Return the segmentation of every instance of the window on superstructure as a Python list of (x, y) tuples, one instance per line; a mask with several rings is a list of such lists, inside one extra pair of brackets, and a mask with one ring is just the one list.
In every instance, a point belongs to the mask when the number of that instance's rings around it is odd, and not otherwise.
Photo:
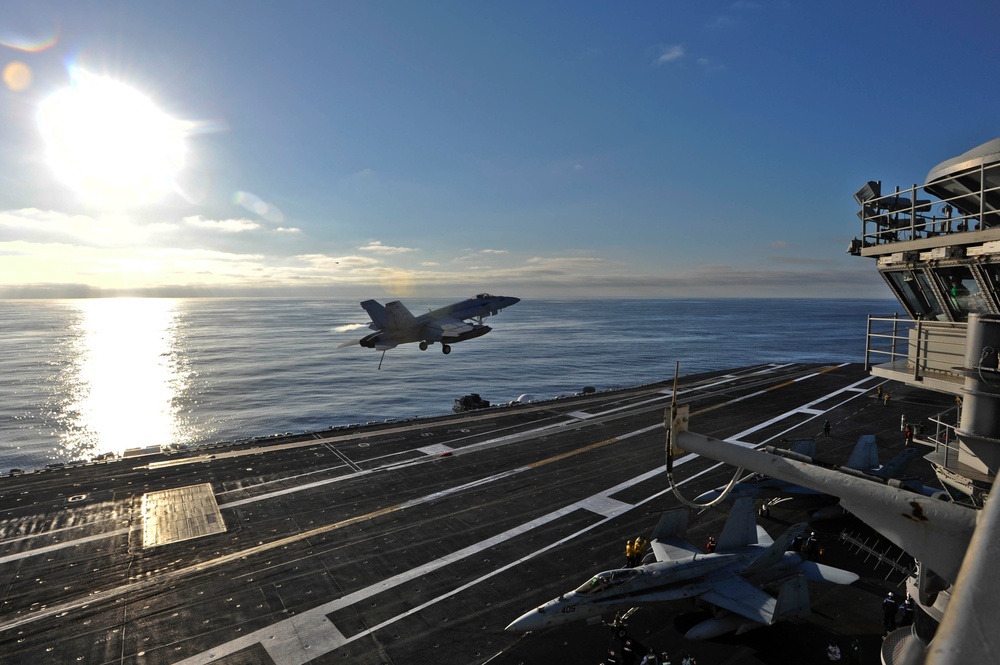
[[(986, 264), (979, 266), (985, 275), (989, 286), (995, 299), (996, 294), (1000, 292), (1000, 263), (995, 264)], [(984, 294), (988, 296), (992, 294)]]
[(892, 285), (899, 298), (915, 318), (920, 318), (937, 320), (945, 318), (941, 309), (935, 310), (933, 297), (929, 297), (930, 291), (922, 289), (915, 272), (909, 270), (884, 273)]
[(947, 301), (947, 305), (956, 321), (965, 321), (970, 313), (989, 313), (990, 309), (986, 297), (981, 291), (977, 282), (968, 266), (958, 266), (938, 269), (934, 271)]
[(926, 300), (931, 310), (923, 317), (928, 319), (942, 321), (948, 321), (949, 319), (944, 305), (937, 300), (934, 290), (931, 285), (930, 278), (923, 269), (913, 272), (917, 287), (921, 294)]

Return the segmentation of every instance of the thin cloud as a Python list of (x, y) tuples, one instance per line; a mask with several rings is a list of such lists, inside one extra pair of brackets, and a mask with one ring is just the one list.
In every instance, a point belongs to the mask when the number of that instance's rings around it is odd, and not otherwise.
[(390, 255), (417, 251), (417, 248), (400, 247), (396, 247), (384, 245), (381, 241), (371, 241), (367, 244), (356, 248), (360, 251), (370, 252), (379, 254)]
[(204, 219), (198, 215), (183, 218), (183, 221), (187, 224), (199, 228), (226, 233), (238, 233), (257, 230), (262, 228), (260, 224), (247, 219), (230, 219), (218, 220)]
[(681, 60), (685, 56), (686, 51), (683, 45), (673, 45), (664, 47), (662, 52), (654, 62), (654, 64), (658, 66)]
[(729, 16), (722, 15), (717, 17), (711, 22), (707, 26), (708, 29), (727, 29), (737, 24), (736, 20)]

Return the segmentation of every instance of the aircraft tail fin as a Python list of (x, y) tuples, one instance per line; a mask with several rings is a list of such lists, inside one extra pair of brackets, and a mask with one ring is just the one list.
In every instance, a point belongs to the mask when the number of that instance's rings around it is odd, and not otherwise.
[(815, 457), (816, 453), (816, 440), (812, 437), (811, 437), (794, 440), (790, 448), (794, 452), (809, 457)]
[(864, 471), (879, 468), (879, 462), (876, 438), (875, 435), (862, 435), (859, 439), (845, 467), (854, 470)]
[(772, 620), (776, 621), (793, 618), (802, 618), (808, 616), (811, 612), (808, 586), (804, 575), (796, 575), (781, 585)]
[(665, 541), (685, 538), (689, 519), (689, 511), (686, 509), (676, 509), (664, 513), (661, 517), (652, 535), (651, 540)]
[(735, 501), (717, 543), (717, 552), (725, 552), (741, 548), (758, 542), (757, 535), (754, 502), (751, 497), (742, 497)]
[(370, 317), (375, 329), (385, 329), (388, 319), (386, 308), (376, 300), (370, 299), (360, 303), (361, 307), (368, 313)]
[(748, 575), (773, 567), (778, 564), (788, 549), (793, 539), (804, 534), (807, 528), (807, 523), (800, 523), (794, 525), (787, 530), (742, 571), (742, 575)]
[(919, 454), (916, 448), (909, 447), (905, 449), (878, 469), (870, 473), (875, 476), (885, 479), (897, 478), (902, 476), (908, 466)]
[(390, 330), (406, 330), (418, 326), (417, 320), (407, 308), (399, 301), (393, 301), (386, 304), (387, 323)]

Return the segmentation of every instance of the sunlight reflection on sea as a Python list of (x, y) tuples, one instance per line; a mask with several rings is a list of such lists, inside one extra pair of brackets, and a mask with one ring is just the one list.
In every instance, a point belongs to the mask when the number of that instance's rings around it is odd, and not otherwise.
[(185, 427), (179, 413), (179, 402), (187, 387), (190, 370), (178, 359), (176, 331), (177, 305), (173, 299), (93, 299), (72, 301), (71, 307), (78, 310), (78, 315), (72, 315), (70, 362), (63, 368), (64, 402), (56, 410), (61, 447), (71, 459), (91, 458), (100, 453), (122, 454), (128, 448), (186, 443), (194, 439), (193, 428)]

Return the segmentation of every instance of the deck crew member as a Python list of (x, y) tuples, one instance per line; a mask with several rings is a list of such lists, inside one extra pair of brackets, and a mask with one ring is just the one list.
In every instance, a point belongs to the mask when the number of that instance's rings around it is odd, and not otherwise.
[(641, 564), (645, 548), (646, 548), (647, 542), (641, 535), (635, 539), (633, 546), (634, 566)]
[(815, 532), (811, 532), (809, 537), (806, 539), (804, 547), (808, 560), (815, 561), (818, 559), (819, 547)]
[(887, 633), (890, 632), (896, 628), (896, 615), (898, 608), (897, 603), (893, 596), (893, 592), (889, 592), (883, 601), (882, 606), (884, 623), (884, 627)]

